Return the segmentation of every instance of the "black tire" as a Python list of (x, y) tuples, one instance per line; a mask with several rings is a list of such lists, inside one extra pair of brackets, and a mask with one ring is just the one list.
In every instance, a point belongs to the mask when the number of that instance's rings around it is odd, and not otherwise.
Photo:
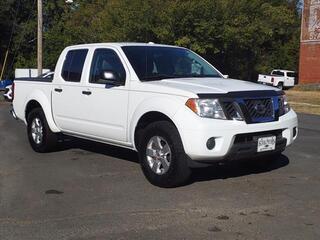
[[(156, 186), (168, 188), (177, 187), (182, 185), (186, 183), (189, 178), (191, 174), (191, 169), (188, 167), (186, 154), (185, 154), (180, 136), (177, 129), (172, 123), (165, 121), (161, 121), (155, 122), (147, 126), (141, 135), (139, 150), (139, 157), (142, 170), (145, 176), (151, 184)], [(147, 148), (148, 144), (152, 137), (156, 137), (154, 136), (159, 136), (165, 140), (168, 144), (171, 150), (170, 163), (168, 170), (164, 174), (160, 175), (154, 172), (151, 168), (148, 162), (147, 157)]]
[[(27, 117), (27, 131), (29, 142), (33, 150), (40, 153), (51, 152), (55, 150), (57, 145), (58, 139), (57, 134), (53, 133), (50, 129), (47, 122), (45, 115), (42, 109), (40, 108), (36, 108), (29, 113)], [(35, 119), (39, 119), (42, 125), (42, 132), (43, 136), (40, 142), (38, 143), (36, 142), (32, 136), (32, 124)]]
[(284, 87), (282, 82), (278, 83), (278, 86), (277, 86), (280, 90), (284, 90)]

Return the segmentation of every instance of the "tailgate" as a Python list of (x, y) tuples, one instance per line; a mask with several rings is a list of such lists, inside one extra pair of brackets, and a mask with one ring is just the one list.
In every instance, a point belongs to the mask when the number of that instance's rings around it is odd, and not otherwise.
[(259, 75), (258, 81), (261, 82), (272, 84), (274, 82), (271, 81), (272, 77), (273, 76), (265, 75)]

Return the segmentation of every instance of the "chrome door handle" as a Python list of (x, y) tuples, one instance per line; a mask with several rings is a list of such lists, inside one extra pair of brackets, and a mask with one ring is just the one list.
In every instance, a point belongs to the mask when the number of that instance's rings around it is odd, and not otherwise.
[(82, 91), (82, 94), (87, 95), (91, 95), (93, 93), (90, 91)]
[(55, 88), (54, 91), (59, 92), (59, 93), (63, 91), (63, 89), (59, 88)]

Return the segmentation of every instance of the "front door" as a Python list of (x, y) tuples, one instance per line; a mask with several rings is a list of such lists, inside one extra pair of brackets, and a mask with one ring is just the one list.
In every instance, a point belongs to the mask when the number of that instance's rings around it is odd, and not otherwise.
[[(118, 54), (115, 49), (107, 48), (99, 48), (94, 51), (89, 75), (85, 87), (85, 92), (82, 96), (82, 100), (83, 106), (86, 110), (85, 120), (87, 123), (86, 133), (100, 139), (121, 142), (125, 142), (126, 140), (128, 101), (128, 81), (129, 75), (124, 66)], [(110, 85), (102, 77), (104, 72), (112, 72), (116, 77), (117, 81), (124, 84), (116, 84)]]

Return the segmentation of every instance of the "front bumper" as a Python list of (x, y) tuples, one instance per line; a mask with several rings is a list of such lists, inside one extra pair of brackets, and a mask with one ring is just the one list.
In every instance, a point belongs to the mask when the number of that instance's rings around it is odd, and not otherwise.
[[(182, 123), (177, 126), (180, 133), (185, 152), (192, 160), (199, 161), (207, 161), (212, 162), (230, 159), (237, 159), (254, 157), (266, 154), (271, 154), (284, 151), (285, 148), (293, 143), (293, 142), (297, 137), (298, 127), (297, 115), (292, 109), (286, 114), (280, 117), (278, 121), (264, 123), (248, 124), (243, 121), (222, 120), (208, 119), (200, 118), (192, 112), (186, 109), (182, 109), (175, 114), (175, 122)], [(257, 146), (256, 137), (249, 141), (243, 142), (237, 141), (237, 136), (242, 135), (250, 134), (257, 137), (271, 134), (274, 130), (278, 132), (276, 148), (275, 150), (257, 154)], [(215, 140), (215, 147), (211, 150), (208, 149), (206, 144), (208, 139), (213, 137)]]
[[(236, 160), (250, 158), (260, 157), (266, 155), (274, 154), (276, 153), (280, 153), (285, 150), (287, 143), (287, 139), (282, 136), (282, 130), (275, 130), (277, 131), (259, 132), (260, 133), (243, 134), (237, 135), (233, 144), (230, 150), (225, 158), (227, 160)], [(275, 150), (271, 151), (259, 152), (257, 152), (257, 147), (258, 143), (257, 138), (260, 137), (266, 136), (270, 136), (271, 135), (276, 135), (276, 141)], [(239, 135), (242, 141), (237, 141), (238, 138), (239, 140)]]

